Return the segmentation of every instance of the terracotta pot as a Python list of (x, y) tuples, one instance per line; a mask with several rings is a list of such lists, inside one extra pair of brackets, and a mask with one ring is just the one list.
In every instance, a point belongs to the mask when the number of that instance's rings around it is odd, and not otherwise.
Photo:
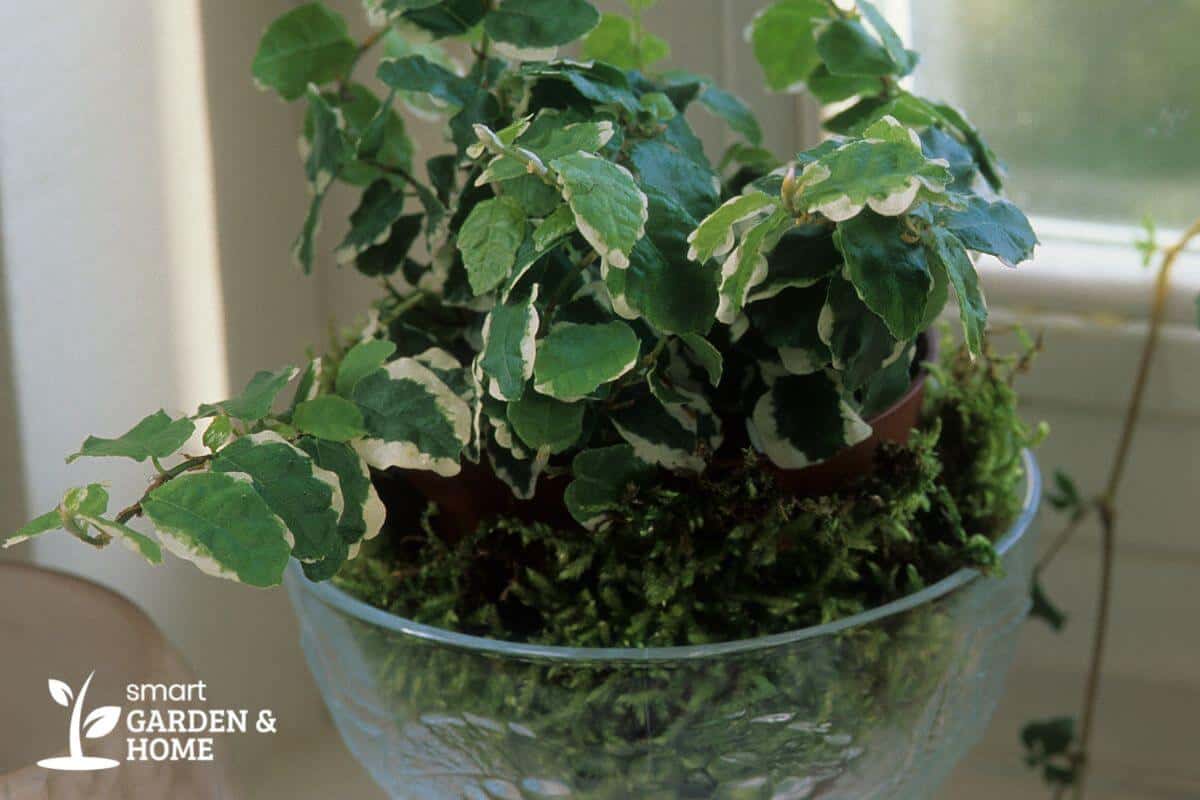
[[(485, 466), (464, 462), (461, 474), (446, 478), (426, 471), (407, 471), (375, 476), (375, 483), (390, 514), (417, 507), (412, 501), (422, 496), (439, 506), (438, 524), (441, 535), (450, 541), (456, 541), (467, 531), (474, 531), (482, 520), (499, 515), (566, 528), (576, 524), (563, 504), (563, 495), (570, 480), (564, 476), (541, 479), (532, 500), (519, 500), (513, 496), (510, 489)], [(891, 407), (868, 421), (874, 431), (870, 438), (841, 452), (825, 462), (797, 470), (783, 470), (762, 458), (763, 468), (772, 471), (779, 486), (790, 492), (802, 496), (816, 496), (834, 491), (873, 469), (874, 454), (882, 442), (905, 443), (917, 423), (921, 411), (927, 372), (919, 368), (906, 394)], [(727, 426), (729, 433), (727, 444), (713, 461), (716, 466), (738, 464), (746, 442), (733, 434), (734, 429)], [(938, 337), (931, 330), (918, 340), (917, 364), (937, 359)], [(389, 521), (400, 526), (414, 524), (410, 519)]]
[(917, 370), (909, 389), (895, 404), (867, 421), (873, 432), (869, 438), (840, 452), (828, 460), (797, 470), (783, 470), (763, 459), (764, 466), (773, 472), (778, 485), (790, 492), (802, 496), (815, 496), (824, 495), (843, 487), (858, 477), (874, 470), (874, 454), (882, 442), (905, 444), (918, 422), (924, 401), (924, 391), (928, 373), (921, 365), (938, 359), (939, 339), (936, 331), (931, 329), (918, 339), (917, 356), (914, 360)]
[[(513, 495), (511, 489), (483, 464), (464, 463), (460, 474), (453, 477), (444, 477), (425, 471), (403, 471), (403, 479), (423, 497), (436, 503), (439, 509), (438, 526), (440, 534), (449, 541), (456, 541), (466, 532), (475, 530), (485, 518), (503, 515), (517, 518), (527, 522), (540, 522), (561, 528), (577, 525), (565, 507), (563, 498), (569, 479), (563, 476), (539, 479), (534, 497), (528, 500), (520, 500)], [(381, 489), (381, 496), (391, 513), (392, 504)]]

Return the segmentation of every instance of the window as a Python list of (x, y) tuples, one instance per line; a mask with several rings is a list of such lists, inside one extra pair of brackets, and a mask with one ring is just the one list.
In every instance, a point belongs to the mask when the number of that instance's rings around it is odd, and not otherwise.
[[(1098, 222), (1133, 224), (1148, 214), (1164, 227), (1183, 227), (1200, 211), (1200, 83), (1193, 79), (1200, 55), (1195, 39), (1200, 28), (1200, 1), (1185, 0), (907, 0), (907, 29), (923, 60), (914, 77), (921, 94), (944, 98), (963, 108), (1009, 165), (1009, 195), (1034, 215)], [(891, 6), (903, 13), (903, 2)]]

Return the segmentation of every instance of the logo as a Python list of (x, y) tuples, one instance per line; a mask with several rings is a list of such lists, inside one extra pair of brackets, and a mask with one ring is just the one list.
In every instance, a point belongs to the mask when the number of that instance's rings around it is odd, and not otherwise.
[(112, 733), (120, 718), (121, 709), (117, 706), (103, 706), (95, 709), (84, 718), (83, 713), (85, 697), (94, 675), (94, 670), (87, 678), (76, 696), (65, 682), (52, 678), (48, 682), (50, 696), (58, 705), (71, 708), (69, 727), (69, 756), (48, 758), (39, 761), (38, 765), (48, 769), (64, 771), (89, 771), (109, 769), (119, 766), (120, 762), (112, 759), (85, 756), (82, 749), (82, 740), (100, 738)]
[[(122, 761), (85, 755), (82, 746), (85, 739), (96, 739), (107, 736), (117, 728), (124, 716), (126, 762), (145, 762), (214, 761), (214, 734), (275, 734), (278, 722), (272, 710), (261, 707), (253, 718), (249, 708), (208, 708), (207, 686), (202, 680), (191, 683), (129, 683), (125, 688), (126, 707), (102, 706), (85, 715), (85, 699), (94, 675), (94, 670), (87, 678), (76, 696), (69, 685), (55, 678), (48, 679), (49, 694), (55, 703), (69, 710), (69, 756), (43, 759), (37, 762), (42, 768), (65, 771), (90, 771), (111, 769), (120, 765)], [(168, 703), (166, 708), (154, 707)]]

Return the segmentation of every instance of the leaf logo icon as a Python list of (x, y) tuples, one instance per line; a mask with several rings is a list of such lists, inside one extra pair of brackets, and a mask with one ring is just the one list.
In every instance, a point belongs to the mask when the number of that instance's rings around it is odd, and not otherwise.
[(52, 678), (48, 680), (49, 692), (54, 701), (60, 705), (65, 707), (69, 706), (73, 696), (73, 692), (67, 684), (57, 679)]
[(82, 738), (94, 739), (106, 736), (114, 730), (120, 719), (120, 706), (103, 706), (95, 709), (82, 719), (85, 697), (94, 675), (94, 670), (86, 680), (76, 696), (68, 684), (55, 678), (48, 679), (48, 689), (51, 699), (60, 706), (71, 708), (69, 728), (69, 756), (43, 759), (38, 762), (39, 766), (49, 769), (68, 771), (86, 771), (106, 769), (118, 766), (120, 762), (112, 759), (86, 756), (82, 752)]
[(82, 725), (85, 737), (90, 739), (103, 737), (114, 730), (120, 718), (120, 708), (116, 706), (105, 706), (93, 710), (87, 717)]

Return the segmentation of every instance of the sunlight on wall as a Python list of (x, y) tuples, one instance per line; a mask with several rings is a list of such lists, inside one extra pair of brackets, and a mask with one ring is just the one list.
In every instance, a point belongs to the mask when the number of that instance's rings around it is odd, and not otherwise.
[(163, 195), (166, 199), (167, 246), (171, 312), (176, 339), (175, 383), (179, 400), (186, 406), (229, 396), (224, 312), (217, 248), (210, 126), (205, 79), (202, 34), (197, 2), (179, 0), (152, 5), (160, 116)]

